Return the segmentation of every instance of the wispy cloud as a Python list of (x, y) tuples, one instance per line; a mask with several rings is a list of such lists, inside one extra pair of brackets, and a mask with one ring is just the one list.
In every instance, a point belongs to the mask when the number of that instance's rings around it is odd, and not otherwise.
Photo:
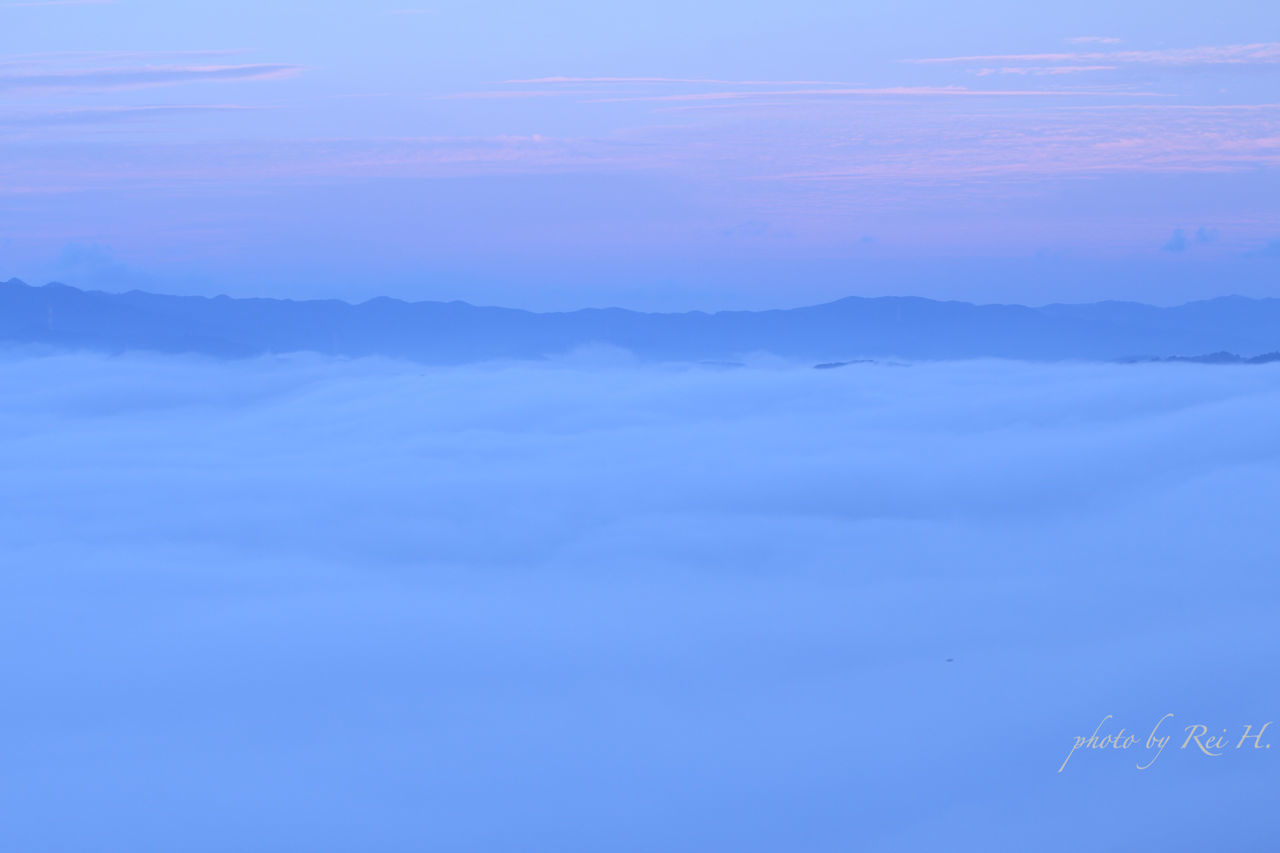
[[(848, 87), (854, 84), (829, 81), (786, 80), (780, 81), (746, 80), (731, 80), (715, 78), (701, 78), (604, 76), (592, 77), (551, 76), (547, 77), (503, 80), (500, 84), (505, 87), (524, 86), (539, 86), (551, 88), (505, 88), (444, 94), (432, 98), (438, 100), (494, 100), (560, 97), (580, 95), (617, 95), (616, 99), (596, 97), (592, 102), (659, 100), (663, 90), (670, 91), (672, 87), (693, 85), (706, 86), (780, 86)], [(634, 93), (644, 92), (647, 87), (652, 94), (647, 96)]]
[(171, 50), (71, 50), (8, 54), (0, 61), (0, 65), (47, 63), (59, 61), (73, 61), (106, 63), (119, 62), (148, 62), (162, 60), (221, 57), (246, 54), (246, 49), (217, 49)]
[(1032, 76), (1058, 76), (1090, 72), (1112, 71), (1117, 70), (1118, 66), (1112, 65), (1084, 65), (1082, 66), (1012, 66), (974, 69), (974, 73), (980, 76), (1003, 75)]
[(111, 5), (115, 5), (118, 0), (39, 0), (32, 2), (10, 2), (0, 4), (0, 8), (30, 8), (76, 6)]
[(1145, 104), (1105, 105), (1101, 104), (1079, 107), (1059, 106), (1055, 109), (1070, 110), (1074, 109), (1094, 111), (1113, 109), (1129, 111), (1145, 110), (1214, 113), (1253, 112), (1258, 111), (1271, 112), (1280, 111), (1280, 103), (1242, 104), (1194, 104), (1153, 103)]
[(631, 94), (624, 92), (603, 92), (599, 90), (562, 88), (542, 89), (504, 89), (451, 93), (433, 96), (431, 100), (509, 100), (579, 96), (588, 96), (586, 103), (656, 103), (739, 102), (767, 100), (776, 102), (807, 99), (840, 98), (1021, 98), (1047, 97), (1056, 98), (1079, 96), (1108, 98), (1161, 97), (1161, 93), (1146, 91), (1131, 91), (1060, 89), (976, 89), (959, 86), (898, 86), (894, 87), (867, 87), (737, 90), (701, 92)]
[(24, 115), (13, 115), (0, 117), (0, 127), (41, 127), (71, 125), (104, 124), (191, 114), (246, 111), (256, 111), (274, 108), (268, 107), (241, 105), (160, 105), (69, 109)]
[(1126, 173), (1219, 173), (1280, 167), (1280, 112), (1252, 110), (1107, 109), (1103, 106), (1063, 110), (1042, 106), (1016, 120), (997, 114), (884, 129), (882, 134), (830, 152), (815, 148), (809, 155), (809, 168), (779, 173), (770, 177), (792, 181), (920, 181), (929, 183), (1029, 177), (1074, 176)]
[(1071, 63), (1084, 64), (1132, 64), (1175, 66), (1280, 64), (1280, 42), (1261, 43), (1150, 50), (974, 55), (912, 59), (904, 61), (915, 64), (987, 64), (994, 63), (1017, 64)]
[(534, 135), (522, 136), (353, 139), (329, 138), (280, 140), (271, 142), (158, 144), (138, 142), (125, 150), (88, 143), (51, 152), (42, 147), (13, 145), (0, 150), (0, 193), (23, 187), (26, 192), (85, 191), (127, 184), (135, 189), (245, 182), (286, 184), (318, 178), (347, 177), (405, 178), (543, 174), (565, 171), (633, 171), (658, 168), (664, 146), (582, 139), (550, 138)]
[(187, 66), (108, 68), (20, 73), (0, 73), (0, 89), (119, 89), (171, 85), (192, 82), (235, 81), (266, 79), (290, 76), (302, 70), (297, 66), (280, 64), (252, 64), (244, 65)]
[[(602, 137), (513, 136), (380, 139), (323, 139), (208, 145), (138, 144), (125, 151), (86, 144), (60, 153), (13, 145), (0, 153), (0, 186), (53, 190), (69, 187), (88, 189), (118, 185), (168, 187), (190, 183), (293, 182), (322, 177), (457, 177), (572, 172), (689, 175), (704, 180), (770, 180), (790, 182), (798, 189), (820, 182), (856, 182), (865, 187), (927, 187), (932, 197), (967, 183), (1128, 173), (1226, 173), (1280, 167), (1280, 107), (1079, 103), (1069, 98), (1006, 99), (913, 97), (786, 98), (777, 94), (727, 93), (745, 96), (734, 100), (676, 101), (667, 108), (737, 107), (745, 111), (782, 104), (796, 111), (785, 119), (747, 123), (734, 135), (695, 123), (632, 129)], [(164, 120), (164, 114), (141, 108), (135, 113), (72, 111), (63, 116), (14, 118), (10, 125)], [(717, 93), (691, 93), (690, 97), (723, 97)], [(899, 203), (892, 191), (886, 203)]]
[(580, 77), (555, 76), (538, 78), (503, 80), (503, 84), (578, 84), (582, 83), (655, 84), (740, 85), (771, 86), (850, 86), (848, 82), (833, 81), (791, 80), (770, 81), (764, 80), (731, 80), (715, 78), (641, 77)]
[(597, 89), (560, 89), (540, 89), (536, 90), (524, 89), (491, 90), (450, 93), (433, 96), (429, 100), (514, 100), (532, 98), (563, 97), (574, 95), (598, 95), (602, 93)]
[[(1105, 98), (1160, 95), (1154, 92), (1107, 89), (984, 89), (953, 85), (870, 86), (837, 81), (807, 80), (739, 80), (720, 78), (641, 76), (547, 76), (500, 81), (503, 88), (439, 95), (439, 99), (485, 100), (494, 99), (547, 98), (561, 96), (594, 96), (586, 103), (665, 102), (677, 103), (770, 101), (777, 103), (807, 99), (836, 98), (1011, 98), (1089, 96)], [(1020, 76), (1061, 76), (1088, 70), (1099, 70), (1104, 66), (1078, 67), (1043, 66), (1031, 67), (1012, 65), (1007, 67), (979, 69), (980, 76), (1006, 74)], [(715, 91), (688, 91), (691, 86), (706, 87)], [(534, 85), (540, 88), (515, 88)]]
[(1103, 36), (1078, 36), (1065, 39), (1065, 42), (1073, 44), (1098, 44), (1109, 45), (1118, 44), (1123, 41), (1119, 38)]
[(897, 87), (737, 91), (650, 95), (597, 99), (598, 103), (638, 101), (668, 102), (738, 100), (762, 98), (898, 97), (925, 98), (954, 97), (982, 98), (987, 97), (1062, 97), (1066, 96), (1121, 97), (1156, 96), (1155, 92), (1129, 92), (1082, 90), (992, 90), (974, 89), (958, 86), (901, 86)]

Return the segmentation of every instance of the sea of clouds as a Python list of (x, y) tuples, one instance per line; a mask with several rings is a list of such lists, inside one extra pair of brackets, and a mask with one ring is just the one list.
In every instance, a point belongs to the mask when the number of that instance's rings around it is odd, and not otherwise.
[[(1280, 834), (1280, 749), (1232, 749), (1215, 758), (1180, 748), (1187, 724), (1238, 733), (1280, 717), (1280, 534), (1280, 366), (951, 363), (855, 366), (823, 371), (758, 358), (745, 368), (639, 365), (597, 354), (544, 363), (432, 368), (402, 362), (291, 357), (240, 361), (11, 353), (0, 358), (0, 534), (4, 564), (0, 579), (0, 849), (46, 853), (173, 851), (888, 851), (1271, 850)], [(1122, 728), (1143, 738), (1166, 713), (1174, 742), (1144, 771), (1145, 750), (1078, 750), (1059, 774), (1076, 736)]]

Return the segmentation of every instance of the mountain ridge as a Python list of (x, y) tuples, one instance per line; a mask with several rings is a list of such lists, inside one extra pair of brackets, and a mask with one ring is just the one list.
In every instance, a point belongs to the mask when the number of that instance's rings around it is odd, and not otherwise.
[(1037, 360), (1103, 360), (1196, 359), (1195, 353), (1270, 353), (1280, 347), (1280, 299), (1225, 296), (1166, 307), (1134, 302), (1058, 303), (1043, 306), (934, 300), (913, 296), (850, 297), (786, 310), (649, 313), (620, 308), (593, 308), (543, 313), (459, 301), (408, 301), (380, 295), (356, 304), (334, 299), (307, 300), (166, 295), (137, 290), (120, 293), (84, 290), (60, 283), (33, 286), (12, 278), (0, 284), (0, 342), (115, 352), (130, 350), (198, 353), (226, 358), (301, 351), (343, 356), (383, 355), (444, 364), (503, 358), (543, 358), (590, 345), (615, 346), (650, 360), (717, 360), (755, 351), (830, 362), (876, 357), (939, 359), (992, 357)]

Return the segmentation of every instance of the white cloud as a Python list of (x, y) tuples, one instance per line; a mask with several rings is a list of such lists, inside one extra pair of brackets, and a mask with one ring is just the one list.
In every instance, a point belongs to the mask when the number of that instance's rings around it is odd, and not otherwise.
[(124, 849), (242, 850), (280, 837), (307, 849), (780, 850), (1085, 849), (1099, 837), (1127, 847), (1174, 836), (1188, 846), (1254, 847), (1270, 833), (1271, 756), (1167, 754), (1145, 774), (1124, 754), (1077, 755), (1064, 775), (1054, 774), (1073, 738), (1109, 713), (1133, 731), (1169, 713), (1234, 729), (1278, 707), (1271, 656), (1280, 543), (1273, 531), (1280, 471), (1275, 445), (1280, 369), (1173, 365), (1025, 365), (989, 362), (883, 367), (640, 368), (599, 352), (558, 363), (437, 369), (392, 362), (288, 358), (238, 362), (62, 355), (0, 358), (0, 460), (8, 501), (0, 525), (7, 566), (0, 578), (0, 665), (6, 676), (5, 834), (16, 849), (82, 850), (107, 837)]

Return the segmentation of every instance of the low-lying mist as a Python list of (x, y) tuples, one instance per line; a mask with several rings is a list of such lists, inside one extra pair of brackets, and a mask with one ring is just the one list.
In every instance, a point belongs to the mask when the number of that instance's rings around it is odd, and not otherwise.
[[(770, 360), (739, 369), (642, 365), (601, 353), (553, 362), (438, 368), (378, 359), (270, 358), (225, 362), (181, 357), (6, 356), (0, 361), (3, 572), (0, 576), (0, 795), (4, 848), (34, 851), (567, 851), (1247, 850), (1279, 838), (1280, 750), (1231, 749), (1216, 758), (1180, 748), (1188, 724), (1231, 735), (1280, 717), (1276, 508), (1280, 503), (1280, 366), (1045, 364), (985, 361), (815, 369)], [(1146, 771), (1146, 750), (1078, 750), (1059, 774), (1076, 736), (1122, 728), (1143, 739), (1166, 713), (1173, 742)]]

